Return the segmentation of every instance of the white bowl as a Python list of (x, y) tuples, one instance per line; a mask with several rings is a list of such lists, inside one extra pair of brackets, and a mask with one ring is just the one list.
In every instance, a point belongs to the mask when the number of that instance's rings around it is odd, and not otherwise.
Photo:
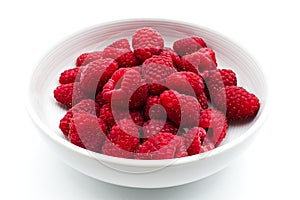
[[(41, 135), (53, 151), (63, 159), (68, 165), (89, 176), (105, 182), (123, 186), (142, 188), (157, 188), (175, 186), (192, 182), (211, 175), (225, 168), (228, 164), (245, 150), (251, 142), (266, 118), (267, 112), (267, 87), (263, 73), (255, 61), (241, 48), (223, 36), (211, 30), (195, 25), (167, 20), (129, 20), (114, 22), (88, 28), (70, 37), (51, 50), (40, 62), (32, 74), (27, 101), (27, 109), (33, 121)], [(178, 159), (162, 160), (135, 160), (112, 157), (88, 151), (72, 144), (65, 139), (58, 127), (59, 121), (66, 111), (57, 104), (53, 97), (53, 91), (58, 84), (59, 75), (63, 70), (74, 66), (74, 61), (78, 55), (84, 52), (102, 48), (117, 38), (130, 37), (135, 30), (142, 27), (151, 27), (159, 31), (164, 37), (166, 41), (166, 46), (170, 46), (174, 40), (188, 36), (197, 35), (203, 38), (211, 48), (215, 50), (219, 66), (232, 69), (237, 73), (238, 83), (257, 95), (261, 103), (260, 109), (256, 117), (250, 122), (230, 126), (226, 139), (214, 150), (201, 154)]]

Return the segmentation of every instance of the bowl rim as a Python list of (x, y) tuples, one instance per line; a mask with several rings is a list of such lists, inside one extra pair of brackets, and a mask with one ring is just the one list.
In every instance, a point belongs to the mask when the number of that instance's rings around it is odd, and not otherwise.
[(265, 101), (267, 100), (269, 95), (269, 88), (266, 74), (263, 68), (261, 68), (251, 54), (241, 45), (219, 32), (203, 26), (183, 21), (161, 18), (128, 18), (128, 19), (109, 21), (84, 28), (64, 38), (55, 45), (43, 55), (36, 66), (32, 69), (27, 90), (27, 95), (25, 101), (25, 105), (28, 113), (31, 119), (39, 130), (43, 132), (48, 138), (67, 149), (89, 158), (96, 158), (106, 163), (108, 163), (132, 167), (158, 167), (165, 166), (168, 164), (175, 166), (192, 163), (199, 160), (211, 158), (229, 150), (242, 143), (259, 129), (265, 121), (270, 110), (269, 103), (265, 103), (260, 109), (260, 115), (256, 122), (243, 134), (228, 143), (218, 147), (210, 151), (196, 155), (178, 158), (159, 160), (140, 160), (120, 158), (106, 155), (90, 151), (77, 146), (56, 134), (39, 118), (30, 102), (31, 102), (31, 87), (34, 75), (40, 64), (47, 55), (69, 39), (82, 34), (92, 29), (102, 27), (120, 24), (120, 23), (133, 22), (151, 22), (155, 23), (164, 22), (172, 23), (191, 27), (206, 30), (221, 37), (225, 40), (233, 45), (240, 51), (249, 57), (253, 63), (255, 63), (263, 77)]

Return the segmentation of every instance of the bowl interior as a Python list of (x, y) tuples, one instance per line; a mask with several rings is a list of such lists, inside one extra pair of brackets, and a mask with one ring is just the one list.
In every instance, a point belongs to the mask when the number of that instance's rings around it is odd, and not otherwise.
[(190, 36), (201, 36), (216, 53), (219, 68), (231, 68), (236, 72), (238, 80), (238, 84), (244, 87), (251, 92), (255, 93), (259, 97), (261, 104), (261, 108), (257, 116), (251, 122), (234, 124), (229, 127), (228, 133), (226, 138), (220, 145), (225, 145), (246, 133), (246, 131), (256, 123), (265, 107), (266, 97), (266, 85), (263, 74), (255, 62), (246, 52), (226, 38), (212, 31), (200, 27), (174, 22), (166, 21), (144, 20), (127, 21), (119, 22), (93, 27), (72, 36), (51, 50), (41, 61), (33, 73), (30, 85), (29, 94), (29, 103), (38, 120), (51, 130), (53, 137), (59, 137), (63, 140), (66, 140), (58, 127), (59, 121), (64, 115), (66, 111), (56, 102), (53, 96), (53, 91), (58, 85), (58, 79), (61, 72), (69, 68), (75, 67), (75, 60), (81, 53), (89, 51), (100, 50), (113, 41), (119, 38), (128, 38), (131, 42), (131, 36), (136, 29), (147, 26), (155, 29), (162, 34), (166, 42), (166, 46), (172, 47), (173, 41), (182, 38)]

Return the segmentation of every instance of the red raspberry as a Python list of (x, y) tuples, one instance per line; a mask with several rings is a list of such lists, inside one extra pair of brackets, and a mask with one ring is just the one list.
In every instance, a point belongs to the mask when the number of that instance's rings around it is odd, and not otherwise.
[(167, 132), (163, 133), (159, 133), (151, 137), (147, 140), (139, 147), (135, 156), (136, 159), (147, 160), (153, 160), (168, 159), (184, 157), (188, 155), (183, 141), (180, 137)]
[(176, 69), (174, 68), (172, 60), (170, 56), (153, 56), (145, 61), (142, 66), (142, 70), (143, 76), (148, 84), (149, 84), (149, 92), (154, 95), (158, 95), (159, 94), (166, 89), (165, 85), (165, 79), (171, 74), (176, 72)]
[(219, 92), (213, 100), (213, 103), (218, 109), (226, 111), (226, 115), (228, 120), (232, 120), (243, 119), (252, 117), (256, 115), (260, 107), (259, 99), (253, 94), (244, 89), (245, 88), (234, 86), (225, 86), (225, 88), (220, 89)]
[(110, 80), (105, 85), (103, 89), (103, 96), (106, 101), (111, 102), (113, 106), (116, 106), (120, 108), (128, 108), (128, 103), (130, 109), (135, 109), (139, 108), (145, 104), (147, 99), (148, 93), (148, 87), (145, 83), (144, 79), (142, 79), (140, 73), (136, 70), (132, 68), (121, 68), (115, 72)]
[(81, 100), (86, 99), (87, 99), (86, 95), (83, 94), (80, 89), (78, 81), (74, 83), (71, 83), (58, 86), (54, 91), (54, 96), (57, 101), (62, 104), (70, 108), (74, 105), (80, 102)]
[(130, 50), (130, 45), (128, 40), (124, 38), (120, 39), (114, 42), (107, 47), (111, 47), (121, 49), (126, 49)]
[(129, 151), (124, 150), (120, 144), (116, 144), (112, 142), (109, 140), (105, 140), (105, 141), (102, 147), (102, 154), (104, 154), (110, 156), (118, 157), (123, 158), (132, 159), (134, 155), (134, 153)]
[(91, 62), (102, 58), (102, 51), (96, 51), (94, 52), (90, 52), (81, 54), (76, 60), (76, 65), (77, 67), (84, 66), (90, 63)]
[(168, 118), (178, 126), (183, 127), (183, 128), (194, 127), (198, 125), (200, 116), (200, 112), (202, 109), (197, 99), (194, 97), (182, 94), (179, 94), (178, 92), (170, 90), (165, 90), (160, 96), (160, 102), (164, 107), (167, 113)]
[(202, 108), (203, 109), (207, 109), (208, 107), (207, 98), (205, 93), (203, 91), (201, 94), (197, 96), (197, 98)]
[(107, 103), (103, 97), (103, 93), (101, 91), (99, 92), (98, 93), (95, 98), (95, 102), (99, 105), (100, 108), (105, 104)]
[[(142, 127), (144, 123), (144, 119), (143, 116), (139, 110), (129, 110), (129, 115), (130, 113), (131, 118), (135, 124), (141, 127)], [(124, 116), (123, 118), (125, 118)]]
[(199, 126), (205, 129), (207, 129), (207, 137), (210, 141), (210, 142), (216, 146), (220, 144), (225, 137), (226, 135), (227, 127), (227, 123), (226, 118), (223, 114), (223, 113), (217, 110), (211, 108), (207, 108), (209, 109), (202, 110), (200, 114), (200, 121)]
[(178, 70), (182, 69), (181, 68), (181, 60), (177, 53), (173, 50), (171, 48), (165, 47), (163, 51), (162, 51), (160, 55), (165, 56), (171, 56), (173, 63), (174, 67)]
[(182, 135), (183, 138), (186, 146), (187, 147), (187, 151), (189, 155), (193, 155), (201, 153), (205, 151), (205, 148), (204, 150), (202, 144), (204, 140), (204, 139), (206, 136), (206, 132), (203, 128), (199, 127), (195, 127), (191, 129), (187, 132), (188, 133)]
[[(113, 126), (109, 134), (107, 135), (107, 139), (114, 144), (116, 148), (119, 148), (125, 151), (130, 152), (136, 152), (134, 151), (138, 148), (139, 142), (139, 133), (137, 128), (135, 124), (129, 119), (123, 119)], [(110, 149), (106, 149), (102, 148), (102, 153), (107, 154), (109, 154), (105, 151)], [(122, 155), (118, 156), (119, 157)]]
[(203, 39), (198, 37), (190, 37), (192, 38), (187, 38), (178, 40), (174, 42), (173, 47), (173, 48), (178, 55), (183, 56), (187, 54), (190, 54), (195, 52), (202, 48), (207, 47), (207, 46)]
[(70, 83), (77, 82), (80, 80), (80, 77), (82, 69), (77, 67), (75, 68), (70, 69), (63, 71), (65, 72), (62, 72), (59, 79), (59, 83), (62, 84), (66, 84)]
[(139, 59), (139, 60), (144, 61), (148, 58), (149, 58), (153, 55), (157, 55), (161, 52), (164, 47), (164, 41), (161, 35), (155, 30), (151, 28), (146, 27), (136, 30), (132, 37), (132, 44), (134, 51), (135, 56)]
[(204, 89), (204, 84), (202, 79), (203, 78), (198, 75), (192, 72), (177, 72), (175, 73), (170, 75), (166, 80), (166, 84), (169, 89), (175, 90), (178, 92), (183, 94), (187, 94), (193, 96), (197, 96), (203, 93)]
[[(105, 122), (108, 127), (108, 128), (112, 128), (116, 123), (116, 120), (120, 120), (128, 117), (128, 111), (118, 110), (114, 110), (114, 112), (112, 111), (111, 104), (107, 103), (108, 104), (103, 105), (101, 109), (100, 110), (100, 118)], [(138, 110), (129, 110), (129, 114), (134, 123), (138, 125), (139, 126), (143, 126), (144, 120), (142, 115), (140, 111)]]
[(125, 49), (116, 48), (112, 47), (108, 47), (104, 49), (103, 53), (103, 57), (106, 58), (110, 58), (115, 59), (115, 60), (121, 68), (122, 67), (131, 67), (135, 66), (139, 64), (139, 62), (136, 58), (134, 54), (131, 50)]
[(88, 95), (94, 98), (97, 93), (97, 91), (101, 90), (104, 85), (110, 78), (114, 72), (118, 69), (118, 65), (113, 59), (107, 58), (105, 59), (100, 59), (90, 63), (82, 74), (81, 77), (80, 84), (82, 91)]
[(107, 133), (107, 131), (105, 123), (99, 118), (95, 116), (88, 113), (81, 112), (75, 114), (71, 121), (70, 127), (70, 131), (68, 137), (71, 143), (86, 149), (97, 152), (100, 152), (103, 141), (104, 143), (105, 136)]
[(215, 60), (214, 52), (211, 49), (207, 48), (203, 48), (198, 51), (194, 53), (187, 55), (183, 56), (181, 60), (182, 68), (181, 70), (184, 71), (189, 71), (199, 74), (199, 72), (202, 72), (206, 70), (212, 70), (216, 69), (217, 65), (216, 61)]
[(218, 93), (219, 89), (223, 88), (226, 86), (236, 86), (237, 84), (237, 80), (236, 75), (232, 70), (228, 69), (218, 69), (216, 70), (204, 71), (202, 74), (203, 78), (205, 82), (206, 88), (206, 94), (213, 97), (214, 95)]
[(100, 110), (100, 117), (106, 124), (109, 129), (111, 129), (116, 123), (114, 119), (113, 114), (111, 109), (111, 105), (108, 103), (104, 105), (103, 105)]
[(216, 56), (214, 51), (210, 48), (202, 48), (198, 51), (206, 55), (211, 58), (216, 66), (217, 66)]
[(100, 109), (99, 105), (92, 100), (91, 99), (87, 99), (81, 101), (69, 110), (68, 111), (60, 121), (59, 127), (65, 136), (68, 136), (70, 127), (70, 122), (74, 114), (80, 112), (84, 111), (85, 112), (99, 116)]
[(143, 138), (149, 138), (156, 134), (157, 134), (160, 132), (166, 132), (171, 133), (175, 135), (178, 133), (178, 129), (172, 122), (159, 120), (150, 120), (146, 122), (145, 122), (143, 126)]
[(146, 102), (146, 105), (144, 111), (144, 117), (146, 120), (153, 119), (164, 119), (166, 117), (166, 113), (163, 107), (161, 107), (160, 101), (160, 97), (158, 96), (149, 96)]

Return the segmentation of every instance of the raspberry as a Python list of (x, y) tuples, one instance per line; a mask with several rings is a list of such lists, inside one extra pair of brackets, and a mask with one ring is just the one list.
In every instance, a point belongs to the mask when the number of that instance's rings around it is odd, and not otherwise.
[(132, 44), (134, 51), (135, 56), (139, 59), (139, 60), (144, 61), (148, 58), (152, 57), (152, 55), (157, 55), (161, 52), (164, 47), (164, 41), (161, 35), (155, 30), (151, 28), (146, 27), (136, 30), (132, 37)]
[(176, 72), (176, 69), (174, 68), (172, 60), (170, 56), (153, 56), (145, 61), (142, 66), (142, 70), (143, 76), (148, 84), (149, 84), (149, 92), (154, 95), (158, 95), (159, 94), (166, 89), (165, 85), (165, 79), (171, 74)]
[(58, 86), (54, 91), (54, 96), (57, 101), (62, 104), (69, 108), (78, 103), (82, 100), (88, 98), (81, 92), (78, 81), (74, 83), (71, 83)]
[(75, 114), (71, 121), (70, 127), (70, 131), (68, 137), (71, 143), (72, 143), (80, 147), (85, 148), (92, 151), (99, 152), (100, 152), (101, 148), (101, 146), (105, 138), (105, 134), (107, 134), (107, 131), (106, 126), (103, 121), (95, 116), (88, 113), (81, 112)]
[(106, 58), (110, 58), (115, 59), (115, 60), (121, 68), (122, 67), (131, 67), (135, 66), (139, 64), (139, 62), (132, 51), (127, 49), (123, 49), (111, 47), (108, 47), (104, 49), (103, 53), (103, 57)]
[(111, 47), (121, 49), (125, 49), (130, 50), (130, 45), (128, 40), (124, 38), (120, 39), (114, 42), (107, 47)]
[(181, 69), (181, 60), (177, 53), (175, 51), (170, 48), (165, 47), (163, 51), (162, 51), (160, 55), (163, 56), (171, 56), (173, 63), (174, 67), (178, 70)]
[(183, 56), (187, 54), (190, 54), (195, 52), (202, 48), (207, 47), (207, 46), (203, 39), (198, 37), (190, 37), (192, 38), (187, 38), (178, 40), (174, 42), (173, 47), (173, 48), (178, 55)]
[(227, 127), (227, 123), (226, 118), (223, 114), (223, 113), (217, 110), (211, 108), (207, 108), (209, 109), (202, 110), (200, 114), (200, 121), (199, 126), (205, 129), (207, 129), (207, 137), (210, 141), (210, 142), (216, 146), (220, 144), (225, 137), (226, 135)]
[(191, 96), (180, 94), (178, 92), (170, 90), (165, 90), (160, 96), (160, 102), (164, 107), (167, 113), (168, 118), (178, 126), (186, 128), (191, 127), (197, 126), (199, 122), (200, 114), (200, 112), (202, 109), (197, 99)]
[(111, 106), (108, 102), (108, 104), (103, 105), (100, 110), (100, 117), (106, 124), (109, 129), (111, 129), (116, 123), (113, 116), (111, 108)]
[(103, 93), (102, 92), (98, 92), (98, 93), (95, 98), (95, 102), (98, 103), (98, 104), (100, 108), (105, 104), (107, 103), (103, 97)]
[(147, 99), (148, 93), (148, 88), (138, 71), (132, 68), (121, 68), (115, 72), (110, 80), (105, 85), (103, 89), (103, 96), (106, 101), (111, 102), (113, 106), (116, 106), (120, 108), (128, 108), (128, 103), (130, 109), (135, 109), (139, 108), (145, 104)]
[(102, 147), (102, 154), (106, 154), (105, 155), (117, 157), (131, 159), (132, 157), (133, 159), (134, 153), (129, 151), (123, 150), (122, 146), (120, 144), (116, 144), (112, 142), (109, 140), (105, 140), (105, 141)]
[(105, 59), (100, 59), (90, 63), (82, 74), (81, 77), (80, 84), (82, 91), (88, 95), (94, 98), (97, 91), (101, 90), (104, 85), (110, 78), (114, 72), (118, 69), (118, 65), (113, 59), (107, 58)]
[(80, 80), (80, 77), (82, 69), (77, 67), (75, 68), (70, 69), (63, 71), (65, 72), (62, 72), (59, 79), (59, 83), (62, 84), (66, 84), (70, 83), (77, 82)]
[(237, 79), (235, 74), (232, 70), (228, 69), (218, 69), (216, 70), (204, 71), (202, 74), (203, 78), (205, 82), (206, 88), (206, 94), (213, 97), (214, 95), (218, 93), (219, 89), (223, 88), (226, 86), (236, 86), (237, 84)]
[(84, 66), (90, 63), (91, 62), (102, 58), (102, 51), (96, 51), (94, 52), (90, 52), (81, 54), (76, 60), (76, 65), (77, 67)]
[(135, 159), (148, 160), (153, 160), (168, 159), (184, 157), (188, 155), (184, 144), (181, 138), (181, 137), (166, 132), (164, 133), (159, 133), (151, 137), (147, 140), (139, 147), (135, 156)]
[(166, 132), (171, 133), (175, 135), (178, 133), (178, 129), (172, 122), (159, 120), (150, 120), (146, 122), (145, 122), (143, 126), (143, 138), (149, 138), (156, 134), (160, 132)]
[(144, 111), (144, 117), (146, 120), (153, 119), (164, 119), (164, 118), (166, 115), (164, 108), (158, 105), (162, 105), (160, 103), (160, 97), (158, 96), (149, 96), (146, 102), (146, 105)]
[(201, 94), (197, 96), (197, 98), (202, 108), (203, 109), (207, 109), (208, 107), (207, 98), (205, 93), (203, 91)]
[[(245, 88), (234, 86), (225, 86), (225, 88), (220, 89), (219, 92), (213, 100), (213, 103), (218, 109), (226, 111), (226, 115), (228, 120), (232, 120), (243, 119), (252, 117), (256, 115), (260, 107), (259, 99), (253, 94), (244, 89)], [(225, 101), (224, 97), (225, 95), (226, 99)]]
[(172, 74), (166, 79), (166, 83), (167, 87), (180, 93), (187, 94), (193, 96), (197, 96), (203, 93), (204, 89), (204, 84), (202, 79), (203, 78), (198, 75), (192, 72), (177, 72), (173, 74)]
[(81, 101), (69, 110), (68, 111), (60, 121), (59, 127), (65, 136), (68, 136), (70, 127), (70, 122), (74, 114), (82, 111), (99, 116), (100, 109), (99, 105), (92, 100), (91, 99), (87, 99)]
[(130, 113), (131, 118), (135, 124), (141, 127), (142, 127), (144, 123), (144, 119), (143, 116), (139, 110), (129, 110), (129, 115)]
[[(108, 127), (108, 128), (112, 128), (116, 123), (116, 120), (120, 120), (125, 118), (128, 117), (128, 113), (127, 111), (117, 110), (112, 111), (111, 104), (108, 103), (108, 104), (103, 105), (101, 109), (100, 110), (100, 118), (105, 122)], [(140, 111), (138, 110), (129, 110), (129, 114), (134, 123), (138, 125), (139, 126), (143, 126), (144, 120), (142, 115)]]
[(203, 48), (198, 51), (188, 55), (183, 56), (181, 60), (181, 65), (182, 63), (181, 70), (184, 71), (189, 71), (199, 74), (199, 72), (202, 72), (206, 70), (212, 70), (216, 69), (217, 65), (216, 61), (215, 60), (214, 52), (211, 49), (207, 48)]
[[(135, 124), (129, 119), (123, 119), (113, 126), (110, 132), (107, 136), (107, 139), (114, 144), (116, 148), (119, 148), (125, 151), (130, 152), (136, 152), (134, 151), (138, 148), (139, 142), (139, 133), (137, 128)], [(106, 153), (104, 149), (102, 149), (102, 153)]]
[(215, 65), (217, 66), (216, 56), (214, 51), (210, 48), (202, 48), (198, 51), (200, 52), (211, 58)]
[(185, 144), (187, 148), (187, 151), (189, 155), (193, 155), (198, 154), (204, 152), (204, 150), (202, 146), (203, 141), (206, 136), (206, 132), (203, 128), (199, 127), (195, 127), (191, 129), (188, 132), (182, 136), (184, 140)]

